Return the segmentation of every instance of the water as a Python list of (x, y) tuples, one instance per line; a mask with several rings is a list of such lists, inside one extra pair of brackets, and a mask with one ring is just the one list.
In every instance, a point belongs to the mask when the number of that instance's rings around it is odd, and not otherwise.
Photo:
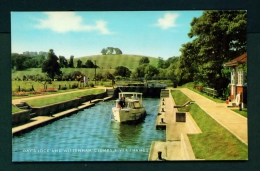
[(66, 117), (45, 126), (36, 129), (28, 133), (18, 136), (13, 137), (13, 142), (12, 157), (13, 161), (85, 161), (147, 161), (152, 141), (165, 141), (165, 130), (155, 130), (155, 121), (158, 109), (159, 99), (150, 98), (146, 98), (142, 100), (148, 114), (143, 122), (136, 124), (121, 124), (112, 120), (111, 119), (112, 112), (111, 107), (115, 103), (111, 101), (98, 103), (93, 107), (89, 108), (79, 112), (69, 117)]

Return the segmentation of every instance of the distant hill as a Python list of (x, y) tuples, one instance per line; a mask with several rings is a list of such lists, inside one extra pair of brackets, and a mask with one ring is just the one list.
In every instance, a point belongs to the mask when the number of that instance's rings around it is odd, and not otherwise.
[(101, 69), (103, 66), (103, 69), (113, 69), (118, 66), (124, 66), (130, 69), (135, 69), (139, 64), (140, 59), (143, 57), (148, 57), (150, 61), (150, 64), (156, 67), (157, 65), (158, 58), (145, 56), (138, 55), (122, 54), (120, 55), (95, 55), (82, 57), (78, 58), (74, 58), (74, 65), (76, 68), (77, 64), (77, 60), (79, 59), (85, 64), (87, 60), (91, 60), (94, 64), (95, 59), (96, 61), (96, 65), (100, 67)]
[[(121, 55), (95, 55), (76, 58), (74, 58), (74, 67), (78, 66), (77, 65), (77, 60), (80, 59), (83, 63), (84, 65), (87, 60), (91, 60), (94, 64), (95, 59), (96, 61), (96, 65), (100, 66), (99, 67), (96, 72), (99, 73), (103, 73), (108, 72), (112, 73), (114, 72), (116, 67), (119, 66), (124, 66), (131, 70), (132, 72), (139, 66), (139, 62), (142, 57), (148, 57), (150, 61), (150, 64), (156, 67), (158, 62), (158, 58), (145, 56), (137, 55), (123, 54)], [(12, 79), (14, 79), (18, 77), (21, 78), (25, 75), (34, 75), (38, 74), (43, 76), (44, 75), (41, 71), (41, 68), (31, 68), (26, 70), (20, 71), (12, 71)], [(64, 75), (74, 71), (79, 71), (84, 74), (91, 78), (94, 78), (94, 68), (63, 68), (61, 69)]]

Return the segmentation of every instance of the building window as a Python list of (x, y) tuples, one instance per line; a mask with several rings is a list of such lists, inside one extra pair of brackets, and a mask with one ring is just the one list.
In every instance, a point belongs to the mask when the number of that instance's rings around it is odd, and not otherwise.
[(242, 69), (239, 69), (238, 72), (238, 80), (237, 84), (239, 85), (243, 85), (244, 83), (244, 73)]
[(236, 83), (236, 77), (235, 70), (233, 68), (231, 71), (231, 85), (235, 85)]

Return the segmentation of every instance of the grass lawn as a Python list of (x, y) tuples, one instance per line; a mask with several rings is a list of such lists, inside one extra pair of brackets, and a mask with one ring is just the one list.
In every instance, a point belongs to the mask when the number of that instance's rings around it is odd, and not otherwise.
[(30, 100), (26, 101), (27, 103), (33, 107), (38, 107), (45, 106), (47, 105), (61, 102), (66, 101), (77, 98), (78, 97), (91, 94), (96, 94), (104, 92), (104, 90), (102, 89), (94, 89), (90, 90), (86, 90), (86, 91), (72, 93), (59, 95), (58, 93), (57, 96), (49, 97), (43, 97), (38, 99)]
[[(190, 141), (196, 158), (198, 159), (213, 160), (248, 160), (248, 147), (227, 130), (219, 124), (200, 108), (197, 104), (194, 104), (181, 109), (179, 111), (189, 111), (192, 116), (202, 131), (202, 134), (192, 134), (188, 135)], [(188, 97), (178, 90), (171, 91), (171, 92), (176, 104), (176, 105), (180, 105), (190, 100)]]
[(12, 113), (20, 112), (21, 111), (25, 111), (21, 109), (12, 105)]
[(243, 108), (242, 111), (239, 111), (239, 109), (232, 109), (232, 110), (241, 115), (245, 117), (247, 117), (247, 109), (245, 108)]

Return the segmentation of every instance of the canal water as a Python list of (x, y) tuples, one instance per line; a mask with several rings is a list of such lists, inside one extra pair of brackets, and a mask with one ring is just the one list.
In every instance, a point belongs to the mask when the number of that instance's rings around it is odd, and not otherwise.
[(165, 130), (155, 130), (155, 123), (158, 110), (159, 98), (144, 98), (143, 103), (147, 112), (147, 116), (143, 122), (136, 124), (121, 124), (112, 120), (112, 111), (111, 109), (114, 104), (114, 101), (100, 102), (93, 107), (86, 109), (68, 117), (63, 118), (50, 124), (38, 128), (22, 135), (13, 137), (12, 152), (12, 159), (14, 162), (33, 161), (147, 161), (152, 141), (165, 141), (166, 137)]

